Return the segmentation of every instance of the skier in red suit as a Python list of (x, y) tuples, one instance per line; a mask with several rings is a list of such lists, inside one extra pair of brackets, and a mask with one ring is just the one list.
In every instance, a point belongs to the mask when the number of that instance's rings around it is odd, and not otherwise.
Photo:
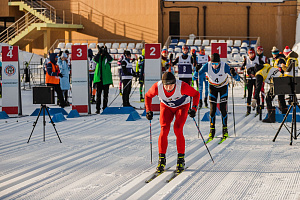
[[(145, 96), (145, 104), (147, 113), (146, 116), (149, 121), (153, 118), (153, 114), (151, 106), (152, 98), (158, 95), (160, 102), (160, 118), (161, 130), (158, 142), (159, 152), (159, 160), (157, 168), (157, 172), (163, 172), (166, 164), (166, 159), (165, 155), (167, 150), (168, 140), (168, 136), (170, 129), (171, 122), (172, 122), (175, 115), (174, 130), (177, 139), (176, 141), (178, 154), (177, 165), (177, 171), (180, 172), (184, 170), (185, 164), (184, 156), (185, 154), (185, 139), (183, 133), (183, 128), (186, 121), (188, 113), (191, 118), (194, 118), (196, 113), (200, 95), (198, 91), (197, 91), (186, 83), (180, 80), (176, 80), (174, 75), (170, 72), (165, 72), (162, 77), (161, 81), (155, 83), (148, 91)], [(194, 97), (193, 98), (192, 108), (190, 108), (190, 97)]]

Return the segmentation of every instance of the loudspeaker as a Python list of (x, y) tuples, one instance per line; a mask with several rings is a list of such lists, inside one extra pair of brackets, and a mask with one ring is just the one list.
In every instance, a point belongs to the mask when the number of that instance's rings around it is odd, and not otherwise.
[[(271, 83), (271, 87), (273, 86), (274, 90), (274, 95), (278, 95), (291, 94), (293, 93), (291, 87), (293, 77), (273, 77), (273, 85)], [(295, 77), (295, 82), (296, 94), (300, 94), (300, 77)]]
[(49, 87), (43, 86), (45, 87), (33, 87), (33, 104), (55, 104), (54, 95), (54, 89), (55, 88), (47, 86)]

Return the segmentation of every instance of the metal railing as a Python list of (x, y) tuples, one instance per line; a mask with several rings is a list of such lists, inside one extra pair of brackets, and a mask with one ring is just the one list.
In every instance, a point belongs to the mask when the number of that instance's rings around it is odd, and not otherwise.
[(53, 6), (50, 5), (46, 2), (42, 0), (9, 0), (9, 2), (23, 2), (25, 3), (32, 8), (37, 10), (39, 13), (38, 9), (45, 10), (45, 12), (41, 13), (42, 15), (46, 17), (52, 21), (56, 23), (59, 19), (60, 20), (62, 19), (58, 18), (57, 19), (56, 10)]
[(32, 11), (31, 11), (27, 13), (22, 17), (2, 32), (0, 34), (0, 43), (7, 43), (16, 36), (23, 31), (28, 28), (31, 24), (35, 23), (39, 23), (44, 22), (36, 16), (32, 14), (33, 9)]

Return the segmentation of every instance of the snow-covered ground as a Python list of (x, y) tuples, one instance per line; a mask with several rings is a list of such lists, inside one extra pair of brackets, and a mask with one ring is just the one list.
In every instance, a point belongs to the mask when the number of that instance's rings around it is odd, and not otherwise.
[[(176, 140), (172, 128), (169, 135), (169, 144), (167, 154), (167, 167), (171, 168), (150, 183), (144, 183), (156, 169), (158, 157), (158, 149), (157, 144), (160, 128), (158, 114), (152, 121), (153, 149), (153, 161), (151, 165), (149, 126), (149, 121), (143, 116), (141, 120), (133, 121), (126, 121), (128, 115), (93, 115), (86, 117), (74, 118), (55, 124), (62, 142), (60, 144), (51, 124), (47, 122), (46, 129), (46, 141), (43, 143), (43, 132), (42, 119), (40, 119), (29, 143), (27, 141), (32, 129), (32, 125), (36, 118), (30, 116), (0, 120), (0, 199), (131, 199), (262, 199), (300, 199), (300, 144), (297, 140), (290, 146), (288, 132), (283, 128), (275, 142), (271, 142), (279, 126), (279, 123), (267, 124), (260, 122), (258, 117), (254, 117), (254, 111), (249, 117), (244, 117), (246, 109), (242, 86), (238, 85), (234, 90), (236, 137), (233, 130), (233, 122), (231, 88), (229, 88), (229, 106), (228, 125), (230, 138), (218, 146), (218, 137), (207, 145), (216, 163), (213, 163), (198, 133), (193, 120), (188, 117), (184, 130), (186, 141), (186, 164), (189, 168), (169, 183), (165, 181), (171, 176), (176, 164), (177, 155), (176, 146)], [(23, 105), (23, 115), (30, 115), (39, 105), (32, 105), (31, 91), (22, 91)], [(200, 128), (204, 137), (208, 138), (209, 122), (200, 122)], [(142, 103), (137, 103), (139, 96), (137, 88), (131, 99), (132, 104), (139, 107)], [(217, 136), (221, 136), (221, 123), (219, 116), (216, 125)], [(116, 88), (110, 88), (109, 103), (116, 94)], [(111, 106), (120, 106), (122, 102), (120, 96)], [(200, 114), (201, 118), (210, 109), (204, 108)], [(92, 105), (92, 111), (95, 112), (95, 105)], [(65, 108), (68, 113), (71, 108)]]

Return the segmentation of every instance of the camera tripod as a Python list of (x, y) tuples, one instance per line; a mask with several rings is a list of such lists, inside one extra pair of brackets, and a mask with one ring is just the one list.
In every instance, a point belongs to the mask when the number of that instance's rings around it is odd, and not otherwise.
[(41, 112), (43, 112), (43, 136), (44, 136), (43, 140), (45, 143), (45, 128), (46, 124), (45, 117), (45, 113), (46, 111), (49, 117), (53, 127), (57, 135), (60, 142), (61, 144), (62, 142), (55, 127), (55, 126), (54, 122), (53, 122), (49, 112), (48, 108), (45, 104), (41, 104), (40, 110), (36, 120), (33, 124), (33, 128), (29, 138), (27, 142), (28, 144), (29, 142), (34, 130), (40, 116)]
[[(298, 105), (296, 95), (296, 84), (297, 86), (295, 75), (295, 67), (297, 66), (294, 66), (293, 69), (293, 77), (290, 77), (290, 81), (289, 86), (290, 84), (292, 95), (291, 93), (292, 99), (292, 103), (287, 112), (273, 140), (274, 143), (276, 139), (283, 125), (284, 125), (287, 130), (290, 134), (290, 145), (292, 145), (293, 139), (297, 140), (297, 136), (296, 119), (296, 109)], [(287, 126), (284, 124), (291, 110), (292, 109), (293, 109), (291, 126), (291, 130), (289, 130)], [(293, 64), (294, 64), (294, 62), (290, 63)]]

